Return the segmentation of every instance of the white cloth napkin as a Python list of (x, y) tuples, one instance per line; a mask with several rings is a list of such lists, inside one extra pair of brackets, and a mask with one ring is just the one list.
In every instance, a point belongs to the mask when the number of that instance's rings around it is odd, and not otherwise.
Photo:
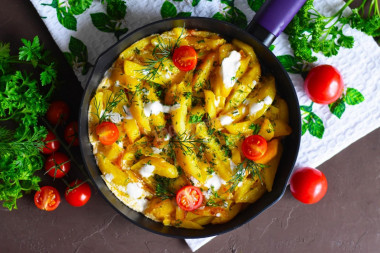
[[(380, 49), (373, 38), (346, 26), (343, 31), (349, 35), (353, 35), (355, 39), (354, 49), (340, 49), (339, 55), (328, 58), (318, 54), (318, 61), (314, 65), (325, 64), (330, 64), (336, 67), (342, 75), (346, 86), (357, 89), (364, 95), (365, 99), (361, 104), (353, 106), (347, 105), (343, 115), (340, 120), (330, 112), (328, 106), (314, 104), (313, 110), (324, 122), (325, 132), (322, 140), (312, 136), (307, 132), (302, 138), (301, 146), (296, 164), (296, 168), (304, 166), (316, 167), (352, 143), (380, 126)], [(55, 1), (60, 2), (60, 8), (68, 7), (67, 0), (30, 0), (42, 18), (60, 49), (64, 52), (69, 52), (69, 43), (72, 36), (82, 41), (87, 47), (89, 63), (94, 63), (97, 57), (117, 40), (113, 33), (101, 32), (92, 23), (90, 14), (102, 12), (106, 12), (105, 7), (98, 0), (94, 0), (90, 8), (82, 14), (75, 16), (77, 22), (76, 31), (66, 29), (58, 22), (56, 9), (42, 4), (50, 4)], [(192, 16), (212, 17), (217, 12), (224, 13), (225, 4), (218, 0), (202, 0), (193, 8), (191, 4), (197, 1), (187, 0), (182, 1), (146, 0), (127, 0), (126, 16), (118, 23), (122, 28), (126, 27), (132, 31), (144, 25), (162, 18), (160, 11), (164, 2), (169, 2), (176, 7), (175, 13), (184, 12), (191, 12)], [(345, 3), (341, 0), (315, 0), (316, 8), (324, 14), (337, 10)], [(311, 102), (304, 92), (303, 81), (301, 75), (289, 74), (295, 86), (299, 100), (301, 105), (309, 106)], [(274, 43), (275, 47), (274, 51), (275, 55), (293, 54), (286, 37), (283, 33)], [(249, 22), (255, 13), (249, 8), (247, 0), (236, 0), (234, 5), (244, 13)], [(199, 239), (185, 239), (190, 248), (195, 251), (215, 237)], [(78, 65), (74, 66), (74, 70), (83, 87), (89, 75), (82, 75)]]

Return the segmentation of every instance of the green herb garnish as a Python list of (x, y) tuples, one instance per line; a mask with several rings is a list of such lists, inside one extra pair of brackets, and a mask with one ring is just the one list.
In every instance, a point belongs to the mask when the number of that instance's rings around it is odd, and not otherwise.
[(231, 184), (230, 188), (228, 190), (229, 192), (233, 192), (240, 182), (242, 182), (246, 176), (251, 175), (252, 177), (257, 176), (258, 176), (259, 180), (262, 182), (261, 174), (260, 173), (262, 169), (266, 167), (266, 165), (257, 163), (254, 161), (247, 159), (246, 159), (236, 167), (236, 172), (234, 176), (227, 183)]

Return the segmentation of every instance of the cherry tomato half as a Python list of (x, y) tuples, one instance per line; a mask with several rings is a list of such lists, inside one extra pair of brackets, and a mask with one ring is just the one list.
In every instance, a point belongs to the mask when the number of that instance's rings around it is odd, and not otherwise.
[(324, 196), (326, 192), (328, 187), (327, 180), (324, 174), (320, 171), (316, 169), (307, 167), (296, 170), (290, 180), (290, 189), (293, 196), (298, 200), (303, 203), (309, 204), (313, 204), (321, 200)]
[(49, 122), (54, 125), (60, 124), (63, 122), (67, 121), (69, 117), (69, 107), (66, 102), (60, 101), (55, 101), (51, 103), (46, 114), (46, 117)]
[(341, 97), (344, 87), (342, 78), (340, 74), (337, 69), (330, 65), (321, 65), (311, 69), (306, 78), (304, 84), (305, 91), (311, 100), (317, 103), (322, 104), (328, 104), (332, 103)]
[(103, 122), (97, 126), (96, 129), (96, 133), (99, 137), (99, 141), (104, 145), (110, 145), (114, 143), (119, 137), (119, 131), (117, 127), (114, 123), (110, 122)]
[(65, 193), (65, 198), (68, 203), (73, 206), (78, 207), (85, 205), (89, 200), (91, 196), (91, 189), (87, 182), (83, 182), (80, 180), (76, 180), (72, 182), (71, 182), (69, 186), (66, 190)]
[(70, 159), (63, 153), (57, 152), (48, 157), (48, 158), (45, 163), (45, 169), (47, 174), (54, 178), (61, 178), (67, 174), (69, 172), (71, 165)]
[(76, 121), (72, 121), (74, 122), (70, 122), (66, 127), (64, 133), (64, 137), (67, 143), (71, 144), (73, 146), (77, 146), (79, 145), (78, 132), (78, 122)]
[(51, 154), (59, 149), (60, 145), (60, 144), (56, 137), (52, 131), (48, 130), (48, 134), (47, 135), (43, 141), (44, 142), (44, 146), (41, 150), (42, 153), (45, 154)]
[(176, 199), (177, 203), (180, 208), (186, 211), (192, 211), (200, 207), (202, 203), (203, 199), (203, 196), (201, 191), (198, 187), (192, 186), (186, 186), (182, 188), (177, 192)]
[(244, 139), (242, 146), (242, 151), (245, 156), (246, 157), (251, 160), (257, 160), (261, 158), (265, 153), (267, 150), (267, 142), (262, 136), (258, 135), (252, 135)]
[(173, 62), (174, 64), (179, 70), (184, 71), (189, 71), (194, 69), (197, 63), (197, 54), (194, 48), (190, 46), (180, 46), (174, 50), (173, 57)]
[(60, 195), (56, 188), (49, 186), (44, 186), (40, 188), (40, 190), (35, 193), (34, 198), (34, 202), (37, 207), (42, 210), (48, 211), (52, 211), (56, 209), (59, 205), (61, 200)]

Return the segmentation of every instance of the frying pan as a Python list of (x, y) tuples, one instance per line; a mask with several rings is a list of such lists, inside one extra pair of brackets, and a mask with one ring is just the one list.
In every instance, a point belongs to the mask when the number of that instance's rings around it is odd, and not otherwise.
[[(301, 119), (298, 101), (294, 87), (287, 73), (272, 52), (267, 48), (283, 30), (302, 6), (305, 0), (274, 0), (266, 2), (256, 15), (245, 31), (229, 23), (209, 18), (202, 18), (196, 17), (168, 19), (152, 23), (142, 27), (129, 34), (99, 56), (96, 62), (87, 84), (82, 101), (79, 123), (79, 135), (81, 151), (84, 163), (95, 185), (111, 206), (134, 224), (149, 231), (162, 235), (179, 238), (199, 238), (213, 236), (230, 231), (248, 222), (278, 201), (285, 192), (288, 180), (292, 172), (298, 154), (301, 132)], [(160, 222), (155, 222), (147, 218), (142, 214), (134, 211), (122, 203), (108, 188), (101, 177), (101, 173), (94, 157), (88, 135), (88, 114), (89, 104), (104, 74), (111, 66), (123, 50), (135, 42), (147, 36), (170, 30), (175, 27), (184, 27), (190, 29), (206, 30), (217, 33), (228, 40), (235, 38), (252, 46), (257, 54), (264, 72), (269, 72), (275, 77), (277, 91), (287, 102), (289, 109), (289, 123), (292, 129), (292, 134), (283, 140), (284, 150), (276, 175), (272, 191), (266, 193), (256, 202), (250, 205), (232, 220), (224, 224), (208, 225), (202, 230), (195, 230), (163, 226)]]

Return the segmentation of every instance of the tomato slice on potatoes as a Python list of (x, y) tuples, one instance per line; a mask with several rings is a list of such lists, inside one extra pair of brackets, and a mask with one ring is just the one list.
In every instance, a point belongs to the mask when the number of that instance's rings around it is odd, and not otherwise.
[(176, 199), (177, 203), (180, 208), (186, 211), (192, 211), (200, 207), (202, 203), (203, 199), (203, 196), (201, 191), (198, 187), (192, 186), (186, 186), (182, 188), (177, 192)]
[(189, 71), (194, 69), (197, 63), (197, 54), (195, 50), (195, 49), (190, 46), (180, 46), (174, 50), (173, 57), (172, 59), (175, 66), (182, 71)]
[(37, 191), (34, 196), (34, 202), (37, 207), (42, 210), (48, 211), (52, 211), (56, 209), (59, 205), (61, 200), (60, 195), (56, 188), (49, 186), (45, 186), (40, 188), (40, 191)]
[(114, 123), (110, 122), (103, 122), (97, 126), (96, 129), (96, 133), (99, 137), (99, 141), (104, 145), (110, 145), (114, 143), (119, 137), (119, 131), (117, 127)]
[(251, 135), (244, 140), (242, 144), (242, 151), (245, 156), (246, 157), (251, 160), (257, 160), (261, 158), (265, 153), (267, 149), (267, 142), (262, 136), (258, 135)]
[(52, 131), (48, 130), (48, 134), (47, 135), (43, 141), (44, 142), (44, 146), (41, 150), (42, 153), (45, 154), (51, 154), (59, 149), (60, 145), (59, 141), (58, 140)]

